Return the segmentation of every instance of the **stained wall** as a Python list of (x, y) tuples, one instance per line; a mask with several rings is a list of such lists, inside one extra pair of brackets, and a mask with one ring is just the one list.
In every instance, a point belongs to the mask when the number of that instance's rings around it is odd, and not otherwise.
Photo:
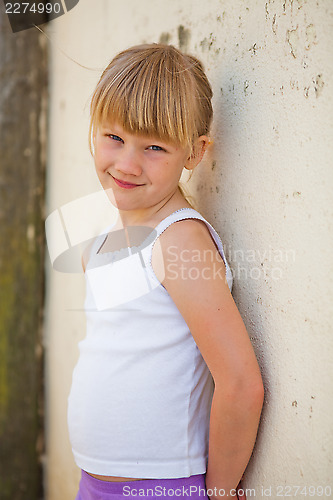
[[(87, 144), (89, 98), (100, 72), (117, 52), (133, 44), (159, 41), (171, 43), (199, 57), (203, 62), (213, 87), (215, 116), (212, 131), (213, 145), (187, 185), (202, 212), (220, 232), (235, 277), (234, 296), (245, 322), (261, 367), (266, 391), (265, 403), (255, 451), (246, 474), (245, 487), (255, 489), (256, 498), (283, 496), (297, 487), (333, 487), (332, 398), (333, 353), (332, 320), (332, 193), (333, 65), (332, 61), (333, 5), (329, 0), (293, 0), (278, 1), (208, 0), (204, 2), (148, 0), (123, 2), (81, 0), (71, 12), (47, 25), (47, 33), (51, 40), (50, 146), (48, 168), (48, 213), (99, 189)], [(83, 275), (58, 273), (48, 265), (45, 341), (47, 352), (47, 426), (48, 446), (46, 476), (49, 500), (69, 500), (75, 496), (79, 475), (72, 458), (66, 427), (66, 408), (72, 370), (78, 357), (77, 341), (84, 336), (83, 293)], [(296, 493), (295, 498), (304, 498), (304, 491)], [(321, 489), (312, 491), (320, 497)]]

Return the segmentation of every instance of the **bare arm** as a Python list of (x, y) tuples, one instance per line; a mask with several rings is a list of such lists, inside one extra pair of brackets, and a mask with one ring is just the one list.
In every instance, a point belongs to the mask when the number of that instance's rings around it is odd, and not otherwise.
[[(263, 400), (263, 385), (257, 361), (245, 327), (225, 280), (225, 267), (222, 259), (218, 256), (215, 245), (204, 223), (190, 220), (175, 223), (161, 235), (160, 240), (163, 252), (165, 275), (163, 283), (188, 325), (215, 382), (215, 389), (212, 404), (210, 423), (209, 454), (206, 481), (207, 489), (225, 490), (227, 495), (237, 486), (250, 458), (255, 441)], [(158, 254), (153, 252), (153, 266), (158, 276), (160, 263)], [(226, 498), (221, 494), (213, 494), (211, 498)]]

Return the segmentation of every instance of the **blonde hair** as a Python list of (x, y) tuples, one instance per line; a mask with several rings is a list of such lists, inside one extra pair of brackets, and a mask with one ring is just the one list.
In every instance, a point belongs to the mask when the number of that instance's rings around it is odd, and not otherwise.
[(192, 56), (184, 54), (171, 45), (157, 44), (146, 44), (132, 47), (118, 54), (103, 72), (97, 85), (91, 101), (90, 146), (99, 124), (112, 121), (119, 123), (127, 132), (136, 134), (156, 136), (163, 140), (191, 147), (197, 137), (208, 134), (212, 119), (212, 90), (199, 60)]

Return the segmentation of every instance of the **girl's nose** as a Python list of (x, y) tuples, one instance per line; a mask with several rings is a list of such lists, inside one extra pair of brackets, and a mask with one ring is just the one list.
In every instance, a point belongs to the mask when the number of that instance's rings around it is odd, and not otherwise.
[(138, 176), (142, 174), (142, 170), (138, 156), (135, 151), (131, 150), (126, 150), (125, 147), (118, 157), (115, 163), (115, 168), (116, 170), (125, 174)]

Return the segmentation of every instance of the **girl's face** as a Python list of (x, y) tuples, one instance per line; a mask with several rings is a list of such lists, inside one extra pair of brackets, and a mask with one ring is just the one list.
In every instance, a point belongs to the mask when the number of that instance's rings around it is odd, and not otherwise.
[(184, 167), (192, 168), (189, 149), (180, 146), (165, 142), (155, 137), (138, 136), (126, 132), (119, 124), (106, 124), (99, 127), (94, 140), (94, 155), (96, 171), (103, 188), (108, 191), (111, 201), (120, 210), (140, 210), (153, 207), (168, 201), (177, 190), (180, 177)]

